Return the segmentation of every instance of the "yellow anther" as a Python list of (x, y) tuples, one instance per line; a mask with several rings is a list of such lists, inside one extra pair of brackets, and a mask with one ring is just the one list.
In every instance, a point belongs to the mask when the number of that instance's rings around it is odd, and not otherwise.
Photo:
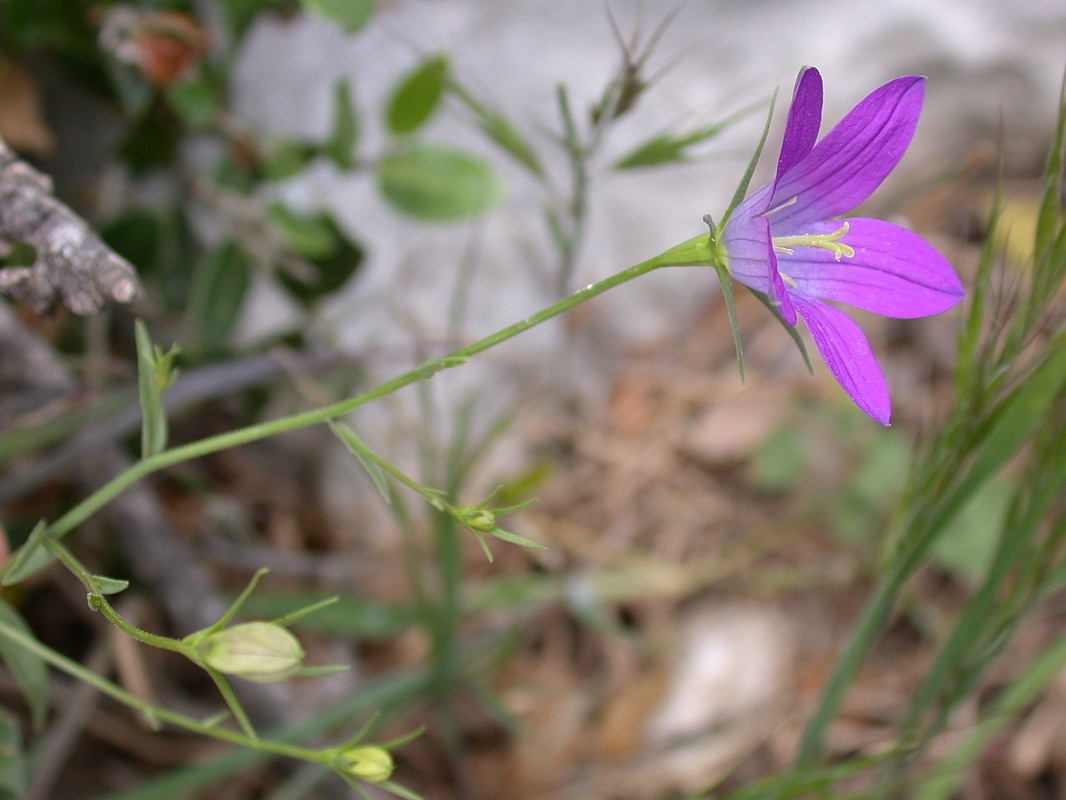
[(845, 220), (839, 229), (829, 234), (804, 234), (788, 236), (773, 237), (772, 241), (775, 252), (787, 254), (793, 254), (796, 247), (810, 247), (827, 250), (833, 253), (836, 261), (840, 261), (842, 256), (854, 257), (855, 251), (851, 246), (839, 241), (849, 230), (849, 223)]

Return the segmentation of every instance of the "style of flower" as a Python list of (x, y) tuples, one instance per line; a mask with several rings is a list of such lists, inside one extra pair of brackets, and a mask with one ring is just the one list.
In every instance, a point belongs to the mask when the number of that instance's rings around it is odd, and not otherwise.
[(817, 144), (822, 108), (822, 80), (818, 71), (808, 66), (800, 72), (789, 112), (775, 178), (739, 204), (718, 229), (718, 253), (732, 277), (745, 285), (768, 296), (786, 323), (793, 325), (802, 317), (831, 373), (861, 410), (881, 424), (889, 425), (891, 406), (885, 378), (860, 327), (842, 311), (822, 301), (829, 300), (895, 318), (914, 318), (940, 313), (955, 305), (965, 293), (958, 277), (946, 259), (916, 234), (884, 221), (865, 218), (836, 219), (864, 201), (878, 187), (901, 159), (915, 132), (924, 95), (924, 77), (904, 76), (887, 82), (864, 98)]

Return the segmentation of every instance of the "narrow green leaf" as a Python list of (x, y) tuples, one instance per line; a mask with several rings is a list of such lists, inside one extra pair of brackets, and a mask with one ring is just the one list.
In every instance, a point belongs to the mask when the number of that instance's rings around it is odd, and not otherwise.
[(218, 86), (209, 76), (201, 75), (193, 79), (173, 84), (167, 88), (166, 95), (170, 105), (186, 127), (193, 131), (202, 131), (208, 129), (213, 122), (220, 103), (221, 93)]
[(501, 114), (488, 108), (454, 80), (449, 80), (447, 86), (450, 92), (456, 97), (473, 113), (482, 132), (494, 143), (537, 177), (545, 177), (545, 172), (533, 149), (509, 120)]
[(2, 582), (4, 586), (14, 585), (53, 562), (54, 557), (48, 549), (42, 546), (47, 535), (48, 527), (46, 520), (40, 520), (34, 527), (26, 541), (11, 560), (5, 567)]
[(418, 129), (430, 118), (439, 105), (446, 83), (449, 65), (447, 57), (441, 53), (428, 58), (400, 80), (389, 100), (386, 111), (386, 123), (390, 132), (395, 135), (406, 135)]
[(214, 351), (220, 349), (226, 342), (239, 316), (251, 280), (252, 262), (247, 253), (232, 240), (217, 247), (205, 256), (197, 267), (186, 317), (188, 330), (187, 337), (199, 351)]
[(449, 222), (480, 214), (497, 203), (501, 195), (501, 188), (489, 166), (482, 160), (468, 153), (430, 145), (417, 145), (387, 154), (377, 163), (377, 175), (379, 188), (383, 195), (395, 208), (416, 219), (431, 222)]
[[(21, 647), (9, 639), (0, 636), (0, 655), (16, 683), (28, 702), (34, 726), (38, 730), (43, 726), (48, 708), (48, 677), (45, 662), (36, 655)], [(0, 600), (0, 620), (5, 625), (31, 637), (33, 633), (17, 611), (5, 601)]]
[(318, 258), (330, 255), (337, 245), (337, 236), (335, 227), (331, 225), (326, 214), (299, 214), (280, 202), (273, 202), (267, 209), (267, 217), (281, 236), (286, 248), (297, 255), (308, 258)]
[(542, 550), (548, 549), (546, 545), (510, 532), (497, 527), (487, 533), (497, 539), (531, 549)]
[(332, 129), (330, 138), (323, 147), (323, 153), (329, 158), (342, 170), (352, 170), (355, 165), (354, 153), (359, 134), (357, 114), (351, 97), (350, 84), (348, 78), (341, 78), (334, 85), (334, 105)]
[(0, 800), (18, 800), (26, 795), (27, 787), (26, 760), (19, 721), (8, 711), (0, 709)]
[(1030, 437), (1031, 433), (1037, 428), (1055, 396), (1066, 390), (1066, 347), (1065, 336), (1060, 335), (1046, 350), (1047, 356), (1041, 365), (999, 406), (991, 423), (980, 442), (980, 449), (966, 474), (943, 500), (940, 525), (946, 525), (974, 493), (1006, 463)]
[(372, 0), (301, 0), (301, 4), (306, 12), (323, 17), (333, 22), (349, 34), (354, 34), (363, 28), (372, 16), (374, 9), (374, 4)]
[[(351, 639), (385, 639), (396, 636), (410, 629), (417, 621), (417, 612), (411, 607), (387, 604), (352, 595), (345, 595), (326, 605), (320, 605), (314, 614), (299, 619), (298, 624), (303, 629)], [(249, 598), (245, 605), (246, 612), (257, 617), (272, 619), (289, 617), (328, 598), (312, 592), (287, 592), (276, 590), (269, 594), (261, 593)]]
[(129, 581), (121, 579), (110, 578), (105, 576), (93, 576), (93, 588), (96, 593), (102, 595), (111, 595), (119, 593), (127, 589), (129, 585)]
[(264, 179), (280, 181), (292, 177), (304, 170), (310, 161), (315, 157), (317, 150), (313, 144), (286, 139), (280, 139), (270, 143), (261, 156), (260, 170)]
[(329, 425), (334, 434), (344, 443), (346, 447), (357, 459), (366, 471), (385, 501), (391, 505), (391, 494), (388, 482), (380, 467), (368, 456), (369, 450), (351, 426), (343, 422), (331, 421)]
[(689, 160), (689, 148), (714, 138), (736, 122), (751, 113), (752, 108), (747, 108), (714, 124), (700, 127), (683, 134), (659, 133), (646, 140), (614, 163), (613, 168), (617, 170), (625, 170), (656, 166), (672, 163), (681, 163)]
[(142, 320), (135, 320), (135, 335), (138, 369), (138, 389), (142, 418), (141, 452), (144, 459), (165, 449), (168, 437), (168, 425), (165, 412), (162, 405), (162, 392), (158, 372), (159, 365), (156, 359), (156, 349)]
[(383, 781), (379, 786), (392, 794), (405, 800), (426, 800), (423, 796), (393, 781)]

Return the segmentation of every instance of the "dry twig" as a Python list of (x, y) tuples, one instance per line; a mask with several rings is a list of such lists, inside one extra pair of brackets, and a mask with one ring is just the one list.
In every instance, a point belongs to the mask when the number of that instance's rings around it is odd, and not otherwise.
[(140, 291), (139, 281), (132, 266), (103, 243), (86, 222), (65, 205), (53, 197), (50, 179), (23, 161), (0, 139), (0, 256), (10, 252), (12, 243), (19, 242), (32, 246), (36, 254), (34, 265), (27, 267), (11, 267), (0, 271), (0, 290), (28, 305), (38, 313), (46, 312), (60, 301), (77, 314), (89, 314), (99, 311), (108, 300), (128, 304)]

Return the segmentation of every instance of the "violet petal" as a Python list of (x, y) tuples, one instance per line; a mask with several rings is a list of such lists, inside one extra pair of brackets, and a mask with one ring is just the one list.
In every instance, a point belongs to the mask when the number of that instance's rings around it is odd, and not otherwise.
[(772, 215), (771, 223), (775, 233), (794, 232), (812, 222), (844, 214), (863, 202), (883, 181), (901, 159), (913, 136), (921, 110), (924, 93), (924, 77), (906, 76), (887, 82), (865, 98), (815, 146), (808, 156), (791, 168), (779, 181), (771, 205), (783, 206)]
[(867, 340), (858, 325), (842, 311), (814, 300), (808, 300), (793, 296), (795, 305), (811, 333), (816, 346), (834, 377), (861, 410), (881, 425), (889, 425), (891, 405), (886, 381)]
[(822, 80), (819, 71), (812, 67), (804, 67), (798, 75), (789, 112), (777, 168), (777, 180), (809, 154), (816, 143), (821, 121), (823, 94)]
[[(854, 249), (856, 255), (836, 260), (832, 252), (808, 247), (795, 248), (794, 254), (778, 255), (779, 269), (797, 283), (795, 291), (807, 297), (840, 302), (890, 317), (913, 318), (940, 313), (957, 304), (965, 294), (962, 284), (949, 262), (929, 244), (912, 232), (881, 220), (861, 218), (848, 219), (849, 231), (839, 240)], [(843, 221), (836, 220), (810, 224), (805, 231), (814, 234), (831, 233), (839, 229)]]

